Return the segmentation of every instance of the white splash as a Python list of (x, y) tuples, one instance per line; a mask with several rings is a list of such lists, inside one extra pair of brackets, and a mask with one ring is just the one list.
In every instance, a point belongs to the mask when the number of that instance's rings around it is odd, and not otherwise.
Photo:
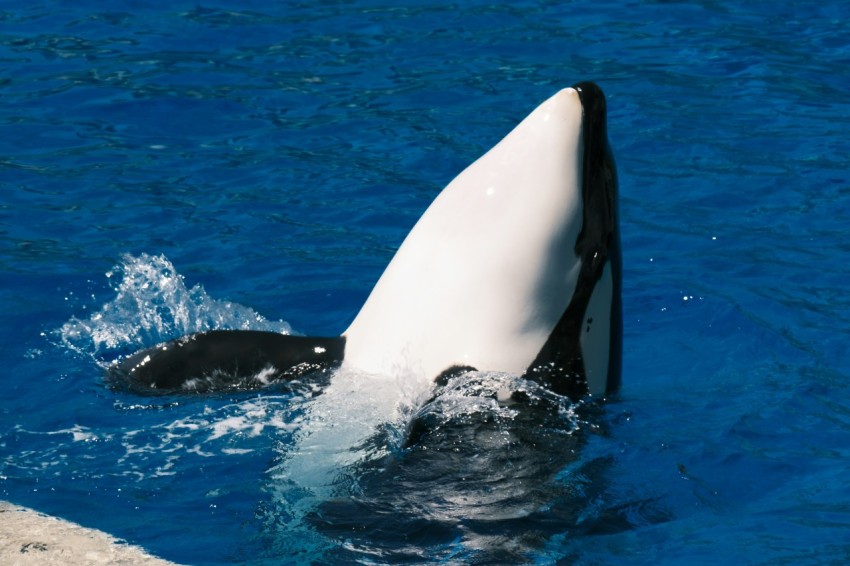
[(416, 389), (405, 376), (389, 379), (382, 375), (375, 375), (350, 369), (341, 369), (336, 371), (330, 384), (320, 396), (310, 402), (307, 407), (293, 445), (279, 465), (270, 472), (276, 481), (307, 490), (320, 499), (333, 494), (342, 474), (346, 476), (346, 468), (387, 454), (393, 447), (385, 442), (370, 442), (384, 426), (402, 427), (430, 389), (430, 383), (423, 383)]
[(128, 254), (123, 257), (122, 263), (106, 274), (107, 278), (115, 282), (113, 289), (117, 295), (86, 319), (73, 317), (54, 333), (63, 346), (78, 353), (97, 357), (112, 350), (123, 348), (149, 346), (184, 334), (222, 328), (268, 330), (285, 334), (291, 333), (291, 327), (284, 321), (269, 321), (248, 307), (211, 298), (199, 284), (188, 289), (183, 278), (164, 255), (154, 256), (143, 254), (136, 257)]

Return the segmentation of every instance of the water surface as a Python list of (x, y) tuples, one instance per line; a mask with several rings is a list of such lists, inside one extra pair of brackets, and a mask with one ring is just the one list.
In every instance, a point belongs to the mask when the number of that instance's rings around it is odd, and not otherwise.
[[(197, 564), (351, 561), (445, 563), (493, 560), (580, 563), (842, 563), (850, 557), (850, 392), (848, 386), (850, 319), (847, 218), (850, 214), (850, 28), (845, 5), (837, 1), (755, 5), (721, 1), (434, 4), (214, 2), (91, 2), (0, 3), (0, 286), (2, 358), (0, 397), (0, 497), (107, 531), (174, 561)], [(411, 395), (359, 443), (350, 462), (303, 458), (340, 480), (317, 496), (285, 473), (288, 463), (305, 446), (304, 423), (317, 423), (308, 391), (188, 398), (141, 398), (106, 388), (98, 363), (182, 332), (223, 325), (331, 335), (345, 329), (406, 233), (442, 187), (551, 93), (580, 80), (596, 80), (608, 94), (610, 132), (621, 179), (625, 333), (622, 392), (600, 409), (566, 407), (536, 390), (530, 408), (493, 406), (488, 391), (510, 376), (471, 375), (423, 415), (441, 434), (423, 439), (432, 452), (405, 449), (403, 438), (420, 400)]]

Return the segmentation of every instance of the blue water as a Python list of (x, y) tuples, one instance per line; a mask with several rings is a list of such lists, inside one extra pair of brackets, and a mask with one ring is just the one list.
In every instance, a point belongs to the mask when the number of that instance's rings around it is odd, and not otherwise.
[[(0, 2), (0, 338), (0, 498), (108, 531), (167, 559), (190, 564), (367, 562), (700, 563), (843, 563), (850, 559), (850, 300), (846, 294), (850, 277), (850, 10), (839, 0), (788, 3), (703, 1), (663, 2), (482, 3), (222, 2)], [(205, 327), (249, 327), (314, 334), (338, 334), (349, 324), (401, 240), (443, 185), (557, 89), (588, 78), (608, 93), (610, 136), (620, 175), (623, 255), (624, 352), (622, 392), (601, 409), (568, 407), (537, 390), (535, 409), (514, 415), (467, 394), (499, 386), (487, 374), (461, 384), (427, 417), (445, 436), (433, 441), (433, 456), (401, 446), (406, 412), (380, 424), (348, 464), (301, 457), (305, 478), (287, 476), (309, 423), (309, 391), (284, 391), (200, 398), (142, 398), (105, 387), (100, 364), (157, 341)], [(312, 495), (300, 484), (318, 472), (337, 476), (333, 489)]]

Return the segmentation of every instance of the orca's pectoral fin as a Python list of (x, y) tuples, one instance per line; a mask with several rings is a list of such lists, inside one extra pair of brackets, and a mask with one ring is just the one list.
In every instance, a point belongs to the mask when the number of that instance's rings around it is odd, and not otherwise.
[(272, 332), (229, 330), (217, 330), (190, 335), (143, 350), (112, 364), (107, 370), (107, 379), (111, 384), (144, 394), (186, 393), (257, 389), (282, 380), (289, 381), (311, 373), (337, 367), (343, 359), (345, 339), (341, 337), (309, 337), (285, 335)]

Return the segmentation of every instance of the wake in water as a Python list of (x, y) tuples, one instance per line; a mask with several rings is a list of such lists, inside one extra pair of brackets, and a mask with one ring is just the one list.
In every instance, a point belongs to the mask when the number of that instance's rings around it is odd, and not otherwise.
[[(72, 318), (56, 331), (60, 343), (70, 350), (95, 358), (101, 366), (106, 366), (118, 356), (188, 334), (221, 329), (259, 330), (288, 334), (293, 333), (290, 325), (283, 321), (269, 321), (248, 307), (211, 298), (199, 284), (188, 289), (183, 278), (165, 257), (143, 254), (137, 257), (125, 255), (121, 264), (105, 275), (115, 282), (116, 297), (105, 304), (87, 319)], [(413, 406), (422, 401), (429, 388), (430, 383), (414, 383), (400, 375), (394, 378), (349, 371), (335, 371), (332, 383), (321, 383), (323, 393), (309, 409), (310, 426), (302, 436), (305, 441), (294, 454), (292, 466), (300, 468), (297, 474), (303, 483), (323, 492), (329, 470), (325, 464), (338, 466), (350, 464), (359, 456), (344, 453), (349, 446), (357, 446), (379, 426), (410, 414)], [(307, 383), (303, 388), (310, 398), (318, 391)], [(330, 452), (339, 452), (339, 456), (331, 456)]]
[[(276, 488), (292, 489), (302, 494), (299, 505), (287, 511), (295, 514), (295, 523), (321, 499), (334, 494), (339, 475), (352, 465), (383, 456), (401, 445), (376, 447), (367, 441), (378, 431), (390, 427), (403, 427), (403, 422), (428, 389), (429, 384), (413, 384), (400, 378), (392, 379), (355, 372), (336, 371), (332, 380), (323, 380), (320, 390), (306, 382), (289, 389), (287, 409), (280, 408), (281, 398), (249, 399), (219, 408), (220, 414), (184, 415), (174, 422), (163, 424), (169, 443), (196, 444), (199, 452), (213, 438), (193, 439), (201, 430), (233, 426), (235, 431), (249, 434), (262, 425), (254, 416), (267, 410), (273, 422), (269, 422), (271, 430), (279, 430), (287, 442), (280, 444), (279, 463), (268, 473)], [(285, 321), (269, 321), (250, 308), (210, 297), (200, 285), (189, 287), (166, 257), (143, 254), (138, 256), (125, 255), (121, 264), (105, 275), (113, 284), (115, 297), (100, 307), (88, 318), (73, 317), (53, 333), (61, 347), (93, 360), (102, 368), (134, 352), (183, 335), (220, 329), (259, 330), (288, 334), (293, 331)], [(130, 445), (128, 462), (138, 460), (140, 451)], [(132, 437), (147, 438), (150, 434), (135, 430)], [(282, 414), (291, 420), (287, 423), (279, 422)], [(244, 415), (234, 414), (240, 406), (244, 408)], [(155, 437), (164, 436), (153, 430)], [(287, 501), (288, 493), (280, 501)]]
[[(266, 491), (271, 501), (256, 512), (268, 530), (270, 555), (322, 554), (330, 560), (422, 560), (430, 556), (464, 560), (525, 561), (551, 537), (565, 533), (627, 528), (627, 522), (616, 514), (587, 511), (600, 485), (592, 480), (606, 463), (582, 458), (580, 453), (593, 426), (595, 406), (577, 405), (537, 384), (509, 374), (470, 371), (456, 375), (440, 386), (408, 379), (403, 369), (392, 377), (338, 369), (321, 387), (282, 398), (274, 394), (246, 399), (217, 408), (172, 415), (177, 420), (124, 434), (126, 453), (118, 462), (129, 475), (168, 474), (177, 464), (174, 446), (195, 446), (189, 452), (207, 457), (240, 454), (255, 449), (255, 444), (229, 444), (212, 454), (223, 438), (251, 438), (263, 430), (278, 432), (277, 457), (267, 473)], [(293, 331), (285, 321), (270, 322), (248, 307), (213, 299), (199, 285), (189, 288), (165, 256), (125, 256), (121, 265), (107, 274), (117, 295), (86, 319), (72, 318), (55, 332), (61, 345), (105, 365), (117, 357), (182, 335), (216, 329), (264, 330), (287, 334)], [(158, 446), (172, 453), (162, 462), (151, 450)]]

